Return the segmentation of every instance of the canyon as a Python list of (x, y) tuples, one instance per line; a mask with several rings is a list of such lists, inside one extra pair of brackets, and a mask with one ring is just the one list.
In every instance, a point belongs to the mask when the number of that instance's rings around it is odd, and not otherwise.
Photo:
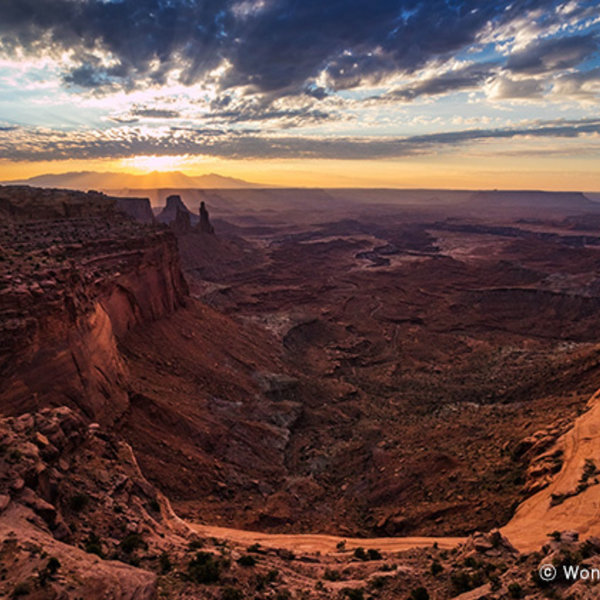
[[(600, 210), (583, 194), (360, 190), (131, 190), (121, 196), (4, 185), (0, 189), (0, 467), (1, 594), (41, 598), (409, 598), (450, 598), (506, 598), (511, 584), (518, 584), (526, 598), (542, 598), (548, 590), (530, 575), (542, 561), (577, 554), (594, 566), (600, 557), (600, 523), (594, 512), (599, 474), (596, 469), (597, 388), (600, 377), (600, 278)], [(584, 599), (587, 587), (558, 581), (558, 590)]]

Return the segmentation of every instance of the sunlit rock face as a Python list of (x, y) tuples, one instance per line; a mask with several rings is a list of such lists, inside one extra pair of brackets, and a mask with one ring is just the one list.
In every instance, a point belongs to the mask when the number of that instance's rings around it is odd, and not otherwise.
[(0, 243), (5, 257), (0, 266), (0, 364), (3, 375), (0, 385), (0, 410), (8, 415), (37, 408), (40, 397), (47, 404), (67, 404), (80, 409), (89, 417), (102, 422), (114, 422), (128, 407), (128, 397), (122, 385), (126, 368), (117, 350), (117, 340), (134, 326), (169, 314), (185, 302), (187, 287), (180, 270), (175, 236), (169, 231), (141, 225), (115, 209), (115, 200), (106, 196), (62, 191), (9, 190), (2, 188), (2, 211), (9, 216), (0, 226)]

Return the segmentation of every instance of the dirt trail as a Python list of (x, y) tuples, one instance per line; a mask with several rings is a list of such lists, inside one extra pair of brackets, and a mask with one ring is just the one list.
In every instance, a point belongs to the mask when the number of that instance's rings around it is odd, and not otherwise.
[(560, 449), (564, 451), (564, 460), (561, 470), (549, 486), (524, 501), (518, 508), (513, 519), (501, 530), (520, 551), (534, 551), (547, 541), (548, 534), (556, 530), (575, 530), (583, 537), (600, 534), (600, 485), (593, 484), (584, 491), (565, 500), (559, 504), (551, 507), (551, 494), (567, 494), (575, 491), (581, 478), (586, 459), (593, 459), (600, 467), (600, 390), (589, 401), (589, 409), (575, 421), (573, 428), (560, 438), (550, 452)]
[(328, 554), (338, 552), (336, 545), (344, 540), (346, 549), (353, 549), (359, 547), (376, 549), (387, 552), (395, 552), (420, 547), (430, 547), (437, 542), (440, 548), (450, 549), (463, 542), (465, 538), (439, 538), (417, 537), (395, 538), (347, 538), (328, 535), (312, 534), (273, 534), (196, 524), (187, 522), (191, 529), (200, 536), (221, 539), (225, 539), (242, 544), (250, 545), (257, 543), (265, 547), (286, 549), (290, 551)]

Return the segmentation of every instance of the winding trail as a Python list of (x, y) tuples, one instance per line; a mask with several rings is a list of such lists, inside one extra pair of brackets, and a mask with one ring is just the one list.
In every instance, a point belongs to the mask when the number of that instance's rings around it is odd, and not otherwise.
[[(587, 411), (576, 419), (572, 428), (559, 438), (549, 453), (562, 449), (564, 461), (560, 471), (549, 485), (523, 502), (517, 509), (513, 518), (501, 530), (514, 546), (524, 553), (537, 550), (546, 542), (551, 531), (577, 530), (581, 537), (600, 536), (600, 484), (592, 484), (582, 492), (565, 499), (562, 503), (551, 506), (552, 494), (567, 494), (576, 490), (582, 474), (586, 459), (593, 459), (600, 468), (600, 390), (590, 398)], [(348, 538), (330, 535), (312, 534), (273, 534), (200, 524), (187, 521), (186, 527), (201, 536), (227, 540), (244, 545), (259, 544), (264, 547), (284, 549), (297, 552), (329, 554), (339, 552), (337, 545), (344, 541), (346, 550), (360, 547), (388, 552), (397, 552), (417, 548), (431, 547), (434, 543), (443, 549), (452, 549), (467, 539), (459, 537), (424, 537)]]
[(354, 549), (360, 547), (367, 549), (375, 549), (387, 552), (396, 552), (415, 548), (430, 547), (436, 542), (441, 549), (450, 549), (463, 542), (466, 538), (440, 537), (372, 538), (348, 538), (322, 534), (272, 534), (197, 524), (188, 522), (189, 527), (197, 534), (204, 537), (212, 537), (249, 545), (257, 543), (264, 547), (277, 548), (300, 552), (329, 554), (339, 552), (337, 545), (341, 542), (345, 542), (345, 549)]

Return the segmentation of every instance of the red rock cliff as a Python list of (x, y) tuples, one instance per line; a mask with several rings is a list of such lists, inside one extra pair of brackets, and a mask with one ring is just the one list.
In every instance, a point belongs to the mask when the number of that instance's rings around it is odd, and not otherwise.
[(14, 202), (9, 188), (0, 188), (0, 197), (6, 218), (0, 225), (0, 404), (0, 412), (15, 414), (44, 405), (68, 404), (77, 406), (90, 418), (106, 423), (115, 422), (128, 406), (125, 378), (126, 368), (117, 349), (118, 339), (130, 328), (164, 317), (186, 302), (187, 286), (180, 270), (175, 237), (169, 231), (139, 224), (114, 212), (105, 196), (43, 190), (36, 201), (35, 188), (13, 188)]

